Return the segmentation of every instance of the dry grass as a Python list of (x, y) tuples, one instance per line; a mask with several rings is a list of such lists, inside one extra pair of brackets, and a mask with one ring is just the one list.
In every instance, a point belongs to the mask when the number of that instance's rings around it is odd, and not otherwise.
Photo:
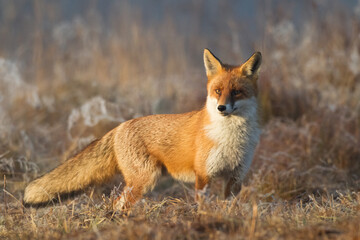
[[(209, 239), (333, 239), (360, 239), (360, 233), (360, 34), (360, 7), (349, 9), (333, 2), (305, 1), (303, 6), (311, 13), (300, 17), (292, 14), (295, 7), (280, 1), (281, 5), (259, 1), (255, 4), (258, 11), (257, 21), (242, 22), (233, 10), (234, 0), (213, 6), (202, 2), (172, 2), (176, 5), (162, 3), (159, 11), (148, 6), (142, 8), (129, 2), (111, 3), (104, 15), (98, 2), (85, 3), (72, 14), (65, 15), (64, 3), (38, 0), (30, 3), (25, 1), (0, 1), (0, 172), (4, 179), (1, 183), (0, 206), (0, 239)], [(202, 48), (209, 47), (228, 63), (242, 62), (254, 50), (262, 51), (264, 58), (260, 83), (264, 130), (251, 170), (240, 194), (231, 200), (223, 200), (219, 195), (221, 183), (213, 182), (211, 195), (196, 204), (193, 198), (193, 187), (175, 182), (169, 177), (164, 177), (157, 188), (126, 214), (111, 212), (111, 201), (116, 191), (110, 192), (119, 181), (115, 180), (107, 186), (87, 190), (80, 195), (43, 208), (23, 208), (21, 202), (24, 188), (29, 181), (59, 164), (95, 138), (101, 136), (120, 122), (134, 117), (156, 113), (183, 112), (201, 107), (205, 98), (205, 76), (202, 64)], [(148, 10), (161, 14), (159, 18), (147, 14)], [(256, 37), (246, 34), (250, 28), (257, 32)], [(225, 12), (224, 18), (216, 17)]]

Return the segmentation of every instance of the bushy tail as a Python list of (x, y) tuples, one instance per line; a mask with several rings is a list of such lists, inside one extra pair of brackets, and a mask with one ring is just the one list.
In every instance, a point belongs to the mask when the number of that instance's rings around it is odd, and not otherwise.
[(101, 184), (116, 174), (118, 170), (114, 152), (113, 141), (113, 130), (100, 139), (93, 142), (75, 156), (62, 164), (50, 172), (39, 178), (33, 181), (26, 187), (24, 195), (24, 202), (27, 204), (39, 204), (48, 202), (60, 195), (80, 190), (91, 184)]

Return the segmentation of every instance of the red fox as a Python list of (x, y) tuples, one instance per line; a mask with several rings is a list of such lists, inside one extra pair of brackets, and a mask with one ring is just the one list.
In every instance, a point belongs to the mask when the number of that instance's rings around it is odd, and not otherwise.
[(225, 189), (225, 198), (232, 194), (236, 195), (241, 189), (241, 184), (251, 164), (254, 152), (260, 137), (260, 129), (258, 121), (257, 83), (262, 57), (260, 52), (254, 53), (244, 64), (237, 66), (224, 64), (207, 49), (204, 49), (204, 63), (208, 80), (206, 105), (200, 110), (181, 114), (170, 114), (154, 115), (128, 120), (112, 130), (100, 139), (93, 142), (79, 153), (45, 175), (33, 181), (26, 187), (24, 195), (24, 202), (31, 205), (49, 202), (60, 194), (64, 194), (80, 190), (91, 184), (101, 184), (116, 174), (121, 172), (125, 181), (125, 187), (121, 195), (116, 201), (117, 207), (127, 208), (138, 201), (143, 195), (154, 187), (157, 180), (161, 175), (163, 166), (176, 179), (188, 182), (195, 182), (195, 191), (201, 190), (215, 177), (222, 177), (227, 183)]

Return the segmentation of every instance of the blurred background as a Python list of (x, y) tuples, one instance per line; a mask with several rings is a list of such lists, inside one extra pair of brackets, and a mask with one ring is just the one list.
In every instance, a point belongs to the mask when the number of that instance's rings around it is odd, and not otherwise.
[(241, 64), (255, 51), (261, 51), (263, 55), (259, 100), (261, 104), (264, 130), (247, 184), (261, 193), (272, 198), (293, 199), (318, 191), (333, 191), (341, 189), (360, 189), (360, 0), (310, 0), (299, 1), (269, 0), (223, 1), (155, 0), (108, 0), (14, 1), (0, 0), (0, 176), (6, 175), (8, 187), (19, 199), (27, 182), (61, 163), (96, 138), (100, 137), (119, 123), (132, 118), (157, 113), (178, 113), (201, 108), (205, 104), (206, 80), (202, 58), (203, 48), (210, 48), (224, 63)]

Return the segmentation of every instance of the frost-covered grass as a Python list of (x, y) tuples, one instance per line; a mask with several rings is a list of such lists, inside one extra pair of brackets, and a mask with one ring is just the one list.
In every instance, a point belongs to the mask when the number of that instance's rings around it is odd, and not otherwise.
[[(359, 226), (360, 194), (360, 3), (352, 11), (335, 4), (303, 3), (314, 12), (300, 21), (274, 4), (258, 5), (259, 11), (264, 13), (263, 19), (257, 23), (263, 30), (256, 39), (245, 34), (250, 26), (241, 22), (230, 12), (223, 18), (203, 15), (201, 9), (208, 9), (205, 3), (188, 3), (175, 10), (169, 7), (169, 14), (162, 20), (149, 23), (143, 20), (143, 13), (131, 3), (114, 3), (112, 15), (106, 22), (95, 6), (85, 5), (85, 10), (72, 18), (65, 18), (56, 3), (31, 4), (10, 2), (0, 2), (0, 101), (0, 170), (1, 176), (0, 213), (0, 239), (111, 239), (115, 238), (174, 239), (247, 239), (251, 238), (274, 239), (360, 238)], [(58, 165), (94, 139), (100, 137), (120, 122), (147, 114), (184, 112), (200, 108), (204, 104), (206, 93), (206, 81), (202, 61), (202, 49), (208, 46), (221, 59), (229, 63), (243, 62), (251, 51), (260, 50), (264, 58), (259, 84), (263, 118), (263, 133), (251, 169), (240, 194), (230, 201), (221, 199), (221, 183), (214, 182), (211, 187), (211, 196), (196, 203), (193, 198), (193, 186), (176, 182), (166, 175), (154, 191), (150, 193), (127, 214), (112, 213), (111, 202), (121, 181), (117, 179), (105, 186), (87, 189), (79, 195), (41, 208), (23, 208), (21, 203), (25, 186), (28, 182)], [(219, 7), (228, 12), (233, 2), (229, 1)], [(191, 27), (182, 17), (184, 13), (192, 22)], [(252, 46), (244, 50), (244, 42), (251, 42)], [(24, 31), (11, 32), (15, 27)]]

